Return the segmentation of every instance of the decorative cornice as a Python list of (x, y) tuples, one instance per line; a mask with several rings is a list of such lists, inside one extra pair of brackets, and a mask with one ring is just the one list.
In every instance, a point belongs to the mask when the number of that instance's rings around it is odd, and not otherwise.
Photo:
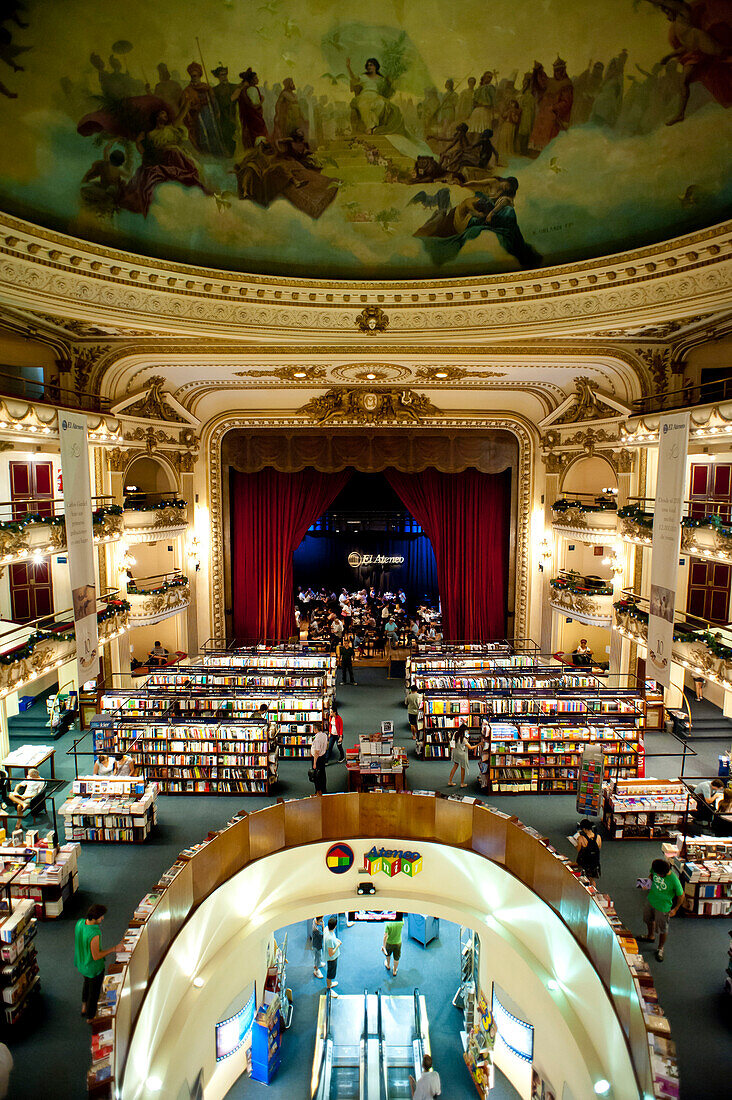
[(322, 395), (313, 398), (298, 411), (314, 420), (319, 425), (335, 423), (361, 425), (368, 424), (381, 426), (393, 423), (420, 423), (427, 416), (433, 416), (440, 412), (424, 394), (419, 394), (410, 389), (382, 388), (361, 389), (342, 387), (334, 387)]
[(334, 282), (246, 275), (156, 260), (83, 242), (4, 214), (0, 218), (0, 291), (11, 308), (40, 310), (52, 316), (55, 308), (67, 317), (104, 328), (106, 323), (179, 332), (274, 334), (278, 331), (309, 342), (315, 333), (337, 333), (340, 340), (356, 342), (372, 338), (355, 327), (356, 310), (388, 310), (390, 337), (413, 339), (415, 332), (429, 333), (444, 340), (472, 330), (488, 341), (533, 332), (578, 333), (617, 324), (621, 314), (628, 326), (672, 321), (691, 313), (695, 316), (728, 306), (732, 229), (729, 222), (667, 242), (602, 259), (498, 276), (449, 279)]

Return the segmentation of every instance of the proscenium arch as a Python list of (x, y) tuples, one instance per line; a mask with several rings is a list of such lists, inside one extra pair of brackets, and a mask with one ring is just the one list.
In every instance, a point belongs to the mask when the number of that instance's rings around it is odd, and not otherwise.
[[(121, 1100), (149, 1100), (148, 1077), (158, 1077), (172, 1096), (203, 1067), (207, 1097), (217, 1100), (231, 1087), (231, 1070), (216, 1071), (213, 1055), (213, 1025), (250, 980), (263, 978), (262, 948), (273, 930), (317, 913), (352, 909), (362, 854), (373, 844), (419, 851), (424, 865), (418, 876), (376, 879), (379, 906), (431, 913), (477, 929), (486, 948), (481, 954), (481, 983), (489, 993), (491, 980), (508, 989), (537, 1027), (537, 1060), (559, 1091), (565, 1080), (574, 1096), (591, 1096), (594, 1082), (604, 1077), (613, 1082), (614, 1095), (626, 1100), (652, 1095), (647, 1039), (641, 1008), (624, 955), (609, 923), (565, 863), (519, 824), (482, 805), (418, 795), (352, 794), (283, 802), (237, 820), (186, 863), (150, 919), (133, 954), (117, 1017), (115, 1047)], [(356, 854), (355, 866), (344, 875), (334, 876), (326, 868), (324, 855), (333, 840), (348, 841)], [(559, 989), (547, 989), (549, 978), (559, 982)]]
[[(531, 579), (529, 565), (530, 548), (529, 527), (533, 486), (533, 466), (537, 440), (535, 431), (518, 415), (491, 415), (471, 417), (457, 414), (446, 420), (440, 418), (428, 419), (411, 430), (440, 435), (445, 428), (454, 434), (497, 431), (515, 438), (517, 450), (512, 489), (509, 563), (509, 606), (514, 608), (514, 637), (526, 637), (530, 601)], [(221, 532), (221, 538), (214, 538), (211, 547), (211, 568), (209, 596), (213, 635), (223, 639), (226, 635), (225, 607), (228, 572), (223, 549), (229, 538), (229, 514), (228, 479), (224, 473), (223, 449), (226, 436), (232, 431), (243, 430), (253, 434), (273, 430), (331, 435), (335, 431), (384, 431), (395, 434), (409, 432), (409, 426), (391, 424), (371, 427), (343, 424), (326, 428), (297, 417), (271, 417), (268, 422), (242, 414), (222, 416), (205, 427), (201, 446), (206, 457), (206, 472), (212, 532)], [(426, 461), (421, 468), (434, 464)], [(353, 463), (345, 462), (339, 468)]]

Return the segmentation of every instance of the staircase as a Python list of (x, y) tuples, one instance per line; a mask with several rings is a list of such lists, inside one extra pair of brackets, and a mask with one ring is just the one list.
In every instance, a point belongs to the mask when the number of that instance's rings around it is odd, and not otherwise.
[(691, 740), (700, 739), (711, 739), (723, 741), (728, 745), (732, 744), (732, 719), (724, 716), (720, 708), (706, 700), (690, 699), (692, 723)]

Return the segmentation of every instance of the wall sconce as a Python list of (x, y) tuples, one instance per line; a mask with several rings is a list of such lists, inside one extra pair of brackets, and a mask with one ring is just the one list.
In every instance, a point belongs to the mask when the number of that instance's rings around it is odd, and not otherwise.
[(123, 552), (118, 565), (118, 572), (121, 574), (127, 574), (136, 563), (136, 559), (131, 555), (127, 546), (122, 546)]
[(200, 569), (200, 554), (199, 550), (200, 544), (198, 537), (194, 535), (188, 542), (187, 550), (187, 554), (189, 565), (197, 571)]
[(618, 577), (624, 574), (624, 567), (621, 558), (615, 549), (612, 549), (609, 555), (605, 556), (602, 560), (602, 564), (610, 567), (614, 577)]

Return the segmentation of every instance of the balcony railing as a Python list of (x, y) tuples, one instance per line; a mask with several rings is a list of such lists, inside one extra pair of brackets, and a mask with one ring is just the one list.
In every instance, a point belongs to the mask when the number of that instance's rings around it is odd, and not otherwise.
[[(724, 562), (732, 561), (732, 523), (730, 519), (732, 504), (728, 498), (709, 497), (702, 500), (688, 500), (683, 503), (681, 551), (692, 556), (714, 559)], [(650, 545), (652, 541), (654, 510), (654, 498), (630, 498), (629, 504), (618, 511), (618, 533), (623, 540), (642, 545)]]
[(190, 582), (179, 570), (170, 573), (135, 579), (128, 581), (127, 596), (130, 606), (130, 619), (131, 625), (137, 626), (157, 623), (185, 609), (190, 604)]
[(550, 606), (562, 614), (585, 624), (610, 628), (612, 621), (612, 584), (601, 578), (592, 576), (584, 577), (573, 571), (561, 571), (558, 575), (550, 580), (550, 591), (549, 600)]
[[(42, 381), (26, 378), (19, 373), (21, 368), (3, 364), (0, 368), (0, 399), (8, 397), (70, 409), (104, 413), (109, 412), (111, 405), (110, 400), (93, 393), (71, 386), (60, 380), (56, 382), (45, 379)], [(48, 368), (37, 368), (43, 370)]]
[[(693, 672), (732, 687), (732, 624), (721, 625), (677, 610), (674, 615), (673, 660)], [(624, 635), (645, 645), (648, 635), (649, 600), (626, 588), (620, 600), (614, 604), (614, 628)]]
[(636, 400), (632, 404), (632, 415), (642, 415), (698, 406), (732, 400), (732, 377), (691, 385), (671, 392), (650, 395)]
[(582, 539), (600, 540), (615, 533), (617, 526), (617, 502), (613, 494), (565, 493), (552, 504), (553, 517), (552, 522), (553, 528), (561, 533)]
[[(38, 560), (50, 555), (61, 553), (66, 549), (66, 534), (63, 498), (35, 498), (29, 497), (0, 503), (0, 565), (31, 559)], [(112, 497), (93, 497), (92, 501), (93, 535), (95, 543), (116, 541), (122, 537), (122, 507), (114, 504)]]
[[(0, 698), (20, 689), (59, 666), (76, 658), (76, 645), (73, 611), (69, 608), (25, 624), (7, 623), (0, 624)], [(100, 649), (110, 640), (128, 629), (130, 605), (117, 590), (109, 590), (97, 599), (98, 636)]]
[(178, 498), (175, 493), (129, 493), (125, 495), (124, 508), (124, 532), (130, 544), (153, 542), (168, 537), (174, 537), (184, 532), (188, 525), (187, 508), (186, 501)]

